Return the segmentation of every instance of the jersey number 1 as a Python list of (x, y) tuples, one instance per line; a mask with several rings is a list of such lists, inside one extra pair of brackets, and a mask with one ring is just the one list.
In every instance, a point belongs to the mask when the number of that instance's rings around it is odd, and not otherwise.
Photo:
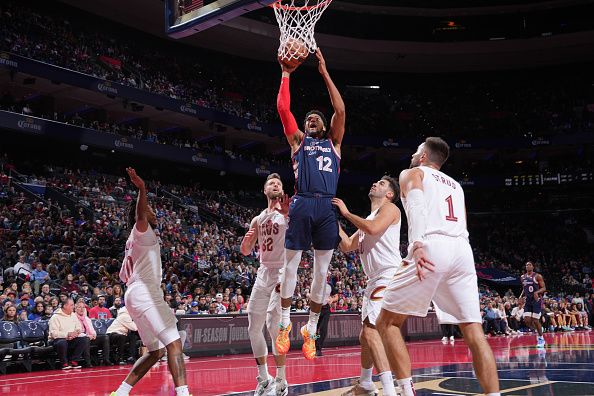
[(452, 196), (450, 194), (450, 196), (444, 200), (446, 201), (448, 205), (448, 209), (449, 213), (446, 217), (446, 220), (449, 221), (457, 222), (458, 220), (458, 218), (454, 216), (454, 212)]
[(326, 157), (320, 156), (315, 159), (318, 161), (319, 165), (319, 169), (320, 171), (324, 171), (332, 173), (333, 172), (331, 167), (332, 161), (331, 157)]

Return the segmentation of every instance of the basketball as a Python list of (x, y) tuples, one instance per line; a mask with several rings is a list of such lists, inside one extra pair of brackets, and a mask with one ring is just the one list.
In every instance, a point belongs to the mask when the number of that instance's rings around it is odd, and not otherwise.
[(304, 42), (298, 39), (293, 38), (289, 38), (285, 44), (281, 48), (279, 52), (278, 58), (281, 63), (288, 67), (292, 68), (298, 66), (306, 60), (309, 54), (308, 48)]

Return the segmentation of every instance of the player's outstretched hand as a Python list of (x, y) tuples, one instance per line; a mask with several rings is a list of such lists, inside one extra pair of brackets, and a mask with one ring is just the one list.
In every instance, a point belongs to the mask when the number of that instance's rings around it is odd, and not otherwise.
[(281, 67), (282, 72), (285, 72), (290, 74), (293, 72), (298, 68), (300, 64), (296, 64), (298, 65), (292, 67), (288, 65), (279, 58), (278, 57), (278, 61)]
[(416, 265), (417, 269), (417, 276), (421, 282), (426, 276), (428, 272), (433, 272), (435, 268), (434, 264), (428, 260), (425, 252), (422, 247), (417, 247), (413, 252), (413, 259)]
[(321, 75), (329, 74), (328, 73), (326, 66), (326, 63), (321, 51), (320, 48), (317, 48), (315, 53), (317, 58), (319, 62), (318, 69)]
[(255, 236), (256, 232), (256, 229), (254, 228), (250, 228), (246, 233), (244, 237), (244, 239), (250, 240), (251, 239)]
[(145, 184), (143, 180), (138, 176), (134, 168), (128, 167), (126, 170), (129, 176), (132, 183), (140, 190), (144, 190), (145, 188)]
[(290, 199), (287, 194), (282, 195), (284, 196), (280, 196), (277, 200), (280, 205), (280, 207), (276, 207), (275, 210), (276, 210), (281, 214), (284, 216), (288, 216)]
[(331, 202), (334, 205), (338, 208), (341, 214), (341, 215), (345, 216), (349, 213), (350, 213), (347, 207), (343, 201), (341, 199), (337, 198), (333, 198)]

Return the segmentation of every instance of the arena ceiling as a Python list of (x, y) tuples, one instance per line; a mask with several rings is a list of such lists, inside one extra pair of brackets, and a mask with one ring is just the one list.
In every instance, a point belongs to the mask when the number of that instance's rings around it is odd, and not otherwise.
[[(318, 43), (323, 49), (330, 65), (335, 68), (348, 70), (383, 71), (427, 73), (509, 69), (594, 61), (594, 29), (585, 31), (518, 39), (499, 39), (483, 41), (443, 42), (429, 42), (374, 40), (324, 34), (316, 35)], [(254, 59), (274, 61), (278, 42), (278, 29), (274, 24), (248, 17), (240, 17), (179, 41), (192, 46), (201, 47)], [(571, 4), (594, 4), (594, 0), (504, 1), (502, 5), (492, 6), (493, 1), (478, 1), (479, 6), (467, 8), (470, 0), (444, 1), (455, 8), (433, 8), (411, 7), (412, 1), (374, 0), (370, 2), (361, 0), (336, 0), (332, 6), (339, 10), (370, 14), (375, 13), (401, 15), (412, 13), (423, 16), (427, 13), (432, 16), (466, 12), (470, 15), (498, 12), (503, 14), (523, 9), (555, 8)], [(88, 12), (138, 29), (162, 38), (169, 39), (164, 32), (164, 6), (162, 0), (97, 0), (90, 2), (82, 2), (75, 0), (60, 0), (63, 2)], [(438, 1), (426, 0), (414, 3), (429, 5)], [(384, 3), (393, 4), (387, 7)]]

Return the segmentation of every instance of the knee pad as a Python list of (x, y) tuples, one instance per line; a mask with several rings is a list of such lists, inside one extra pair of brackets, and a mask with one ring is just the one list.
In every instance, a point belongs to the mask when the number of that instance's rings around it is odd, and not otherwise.
[(313, 278), (311, 286), (311, 291), (310, 300), (316, 303), (323, 304), (325, 297), (326, 281), (328, 269), (332, 258), (333, 250), (316, 250), (314, 253), (314, 265)]
[(297, 272), (299, 264), (301, 259), (301, 255), (302, 251), (291, 250), (287, 249), (286, 252), (285, 263), (281, 280), (281, 298), (287, 299), (292, 298), (294, 293), (297, 282)]

